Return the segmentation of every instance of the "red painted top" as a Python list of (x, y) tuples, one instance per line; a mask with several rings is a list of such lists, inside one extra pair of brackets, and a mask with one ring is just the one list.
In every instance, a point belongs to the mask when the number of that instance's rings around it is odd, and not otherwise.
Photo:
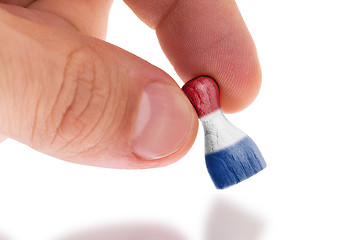
[(189, 99), (197, 112), (199, 118), (211, 113), (216, 110), (220, 109), (220, 104), (219, 87), (215, 80), (207, 76), (201, 76), (191, 80), (184, 84), (182, 89)]

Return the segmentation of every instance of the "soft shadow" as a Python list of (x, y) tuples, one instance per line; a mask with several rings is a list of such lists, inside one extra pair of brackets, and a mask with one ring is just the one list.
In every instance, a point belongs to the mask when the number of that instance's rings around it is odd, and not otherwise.
[(259, 240), (261, 237), (261, 235), (264, 225), (260, 218), (253, 214), (233, 203), (229, 200), (220, 197), (216, 199), (208, 218), (205, 240)]
[(6, 237), (0, 233), (0, 240), (10, 240), (10, 239)]
[(142, 224), (137, 223), (135, 224), (129, 224), (119, 225), (104, 227), (98, 229), (88, 230), (84, 232), (73, 234), (64, 238), (58, 240), (187, 240), (174, 230), (168, 227), (160, 225), (140, 223)]

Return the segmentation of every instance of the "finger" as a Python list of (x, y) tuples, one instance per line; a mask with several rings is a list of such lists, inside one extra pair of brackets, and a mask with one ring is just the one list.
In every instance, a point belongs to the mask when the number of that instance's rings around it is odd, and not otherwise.
[(0, 143), (7, 139), (7, 137), (0, 133)]
[(234, 112), (242, 109), (249, 105), (254, 99), (258, 93), (261, 81), (261, 73), (256, 51), (253, 41), (242, 18), (237, 6), (233, 0), (219, 0), (215, 1), (199, 0), (194, 1), (178, 0), (124, 0), (137, 15), (140, 18), (150, 26), (155, 29), (161, 45), (165, 53), (179, 75), (185, 82), (195, 77), (201, 75), (209, 75), (217, 80), (221, 89), (221, 99), (222, 107), (225, 112)]
[(55, 15), (64, 19), (78, 30), (83, 33), (99, 38), (104, 39), (106, 35), (108, 17), (109, 13), (113, 0), (38, 0), (32, 2), (28, 7), (28, 9), (38, 11), (44, 12), (51, 13)]
[(26, 7), (27, 6), (35, 0), (0, 0), (0, 3), (9, 4), (17, 5), (22, 7)]
[(197, 118), (189, 102), (174, 81), (164, 72), (128, 52), (97, 39), (81, 34), (47, 26), (26, 20), (10, 14), (0, 9), (0, 41), (5, 48), (0, 48), (0, 131), (9, 137), (19, 141), (49, 155), (72, 162), (114, 168), (144, 168), (168, 165), (182, 157), (189, 149), (194, 140), (198, 123)]

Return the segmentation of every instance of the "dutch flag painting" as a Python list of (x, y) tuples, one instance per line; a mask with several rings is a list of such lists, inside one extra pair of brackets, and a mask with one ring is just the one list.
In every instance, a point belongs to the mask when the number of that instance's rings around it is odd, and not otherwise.
[(266, 164), (261, 153), (255, 143), (243, 132), (230, 123), (225, 117), (220, 108), (220, 103), (219, 88), (217, 84), (212, 78), (205, 76), (201, 76), (188, 81), (182, 88), (185, 93), (193, 105), (204, 128), (205, 134), (205, 158), (208, 171), (217, 189), (223, 189), (240, 182), (250, 177), (265, 168)]

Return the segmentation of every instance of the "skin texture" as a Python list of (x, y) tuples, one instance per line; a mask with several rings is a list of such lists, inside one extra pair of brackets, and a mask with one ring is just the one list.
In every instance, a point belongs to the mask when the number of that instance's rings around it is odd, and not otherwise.
[[(0, 51), (0, 138), (9, 137), (21, 142), (39, 151), (61, 159), (76, 163), (115, 168), (147, 168), (165, 166), (178, 160), (187, 152), (194, 142), (198, 125), (197, 117), (189, 102), (171, 77), (161, 70), (134, 55), (101, 40), (105, 38), (107, 26), (107, 20), (112, 1), (108, 0), (70, 0), (0, 1), (0, 41), (3, 46)], [(222, 109), (227, 112), (239, 111), (249, 105), (257, 95), (261, 80), (260, 70), (255, 47), (235, 3), (230, 0), (218, 0), (208, 5), (208, 1), (128, 0), (126, 2), (139, 18), (155, 30), (163, 50), (184, 82), (198, 75), (208, 75), (214, 77), (220, 86)], [(132, 145), (138, 108), (144, 88), (151, 82), (162, 83), (169, 87), (188, 111), (186, 119), (192, 123), (183, 143), (177, 150), (153, 160), (146, 160), (134, 154)]]

